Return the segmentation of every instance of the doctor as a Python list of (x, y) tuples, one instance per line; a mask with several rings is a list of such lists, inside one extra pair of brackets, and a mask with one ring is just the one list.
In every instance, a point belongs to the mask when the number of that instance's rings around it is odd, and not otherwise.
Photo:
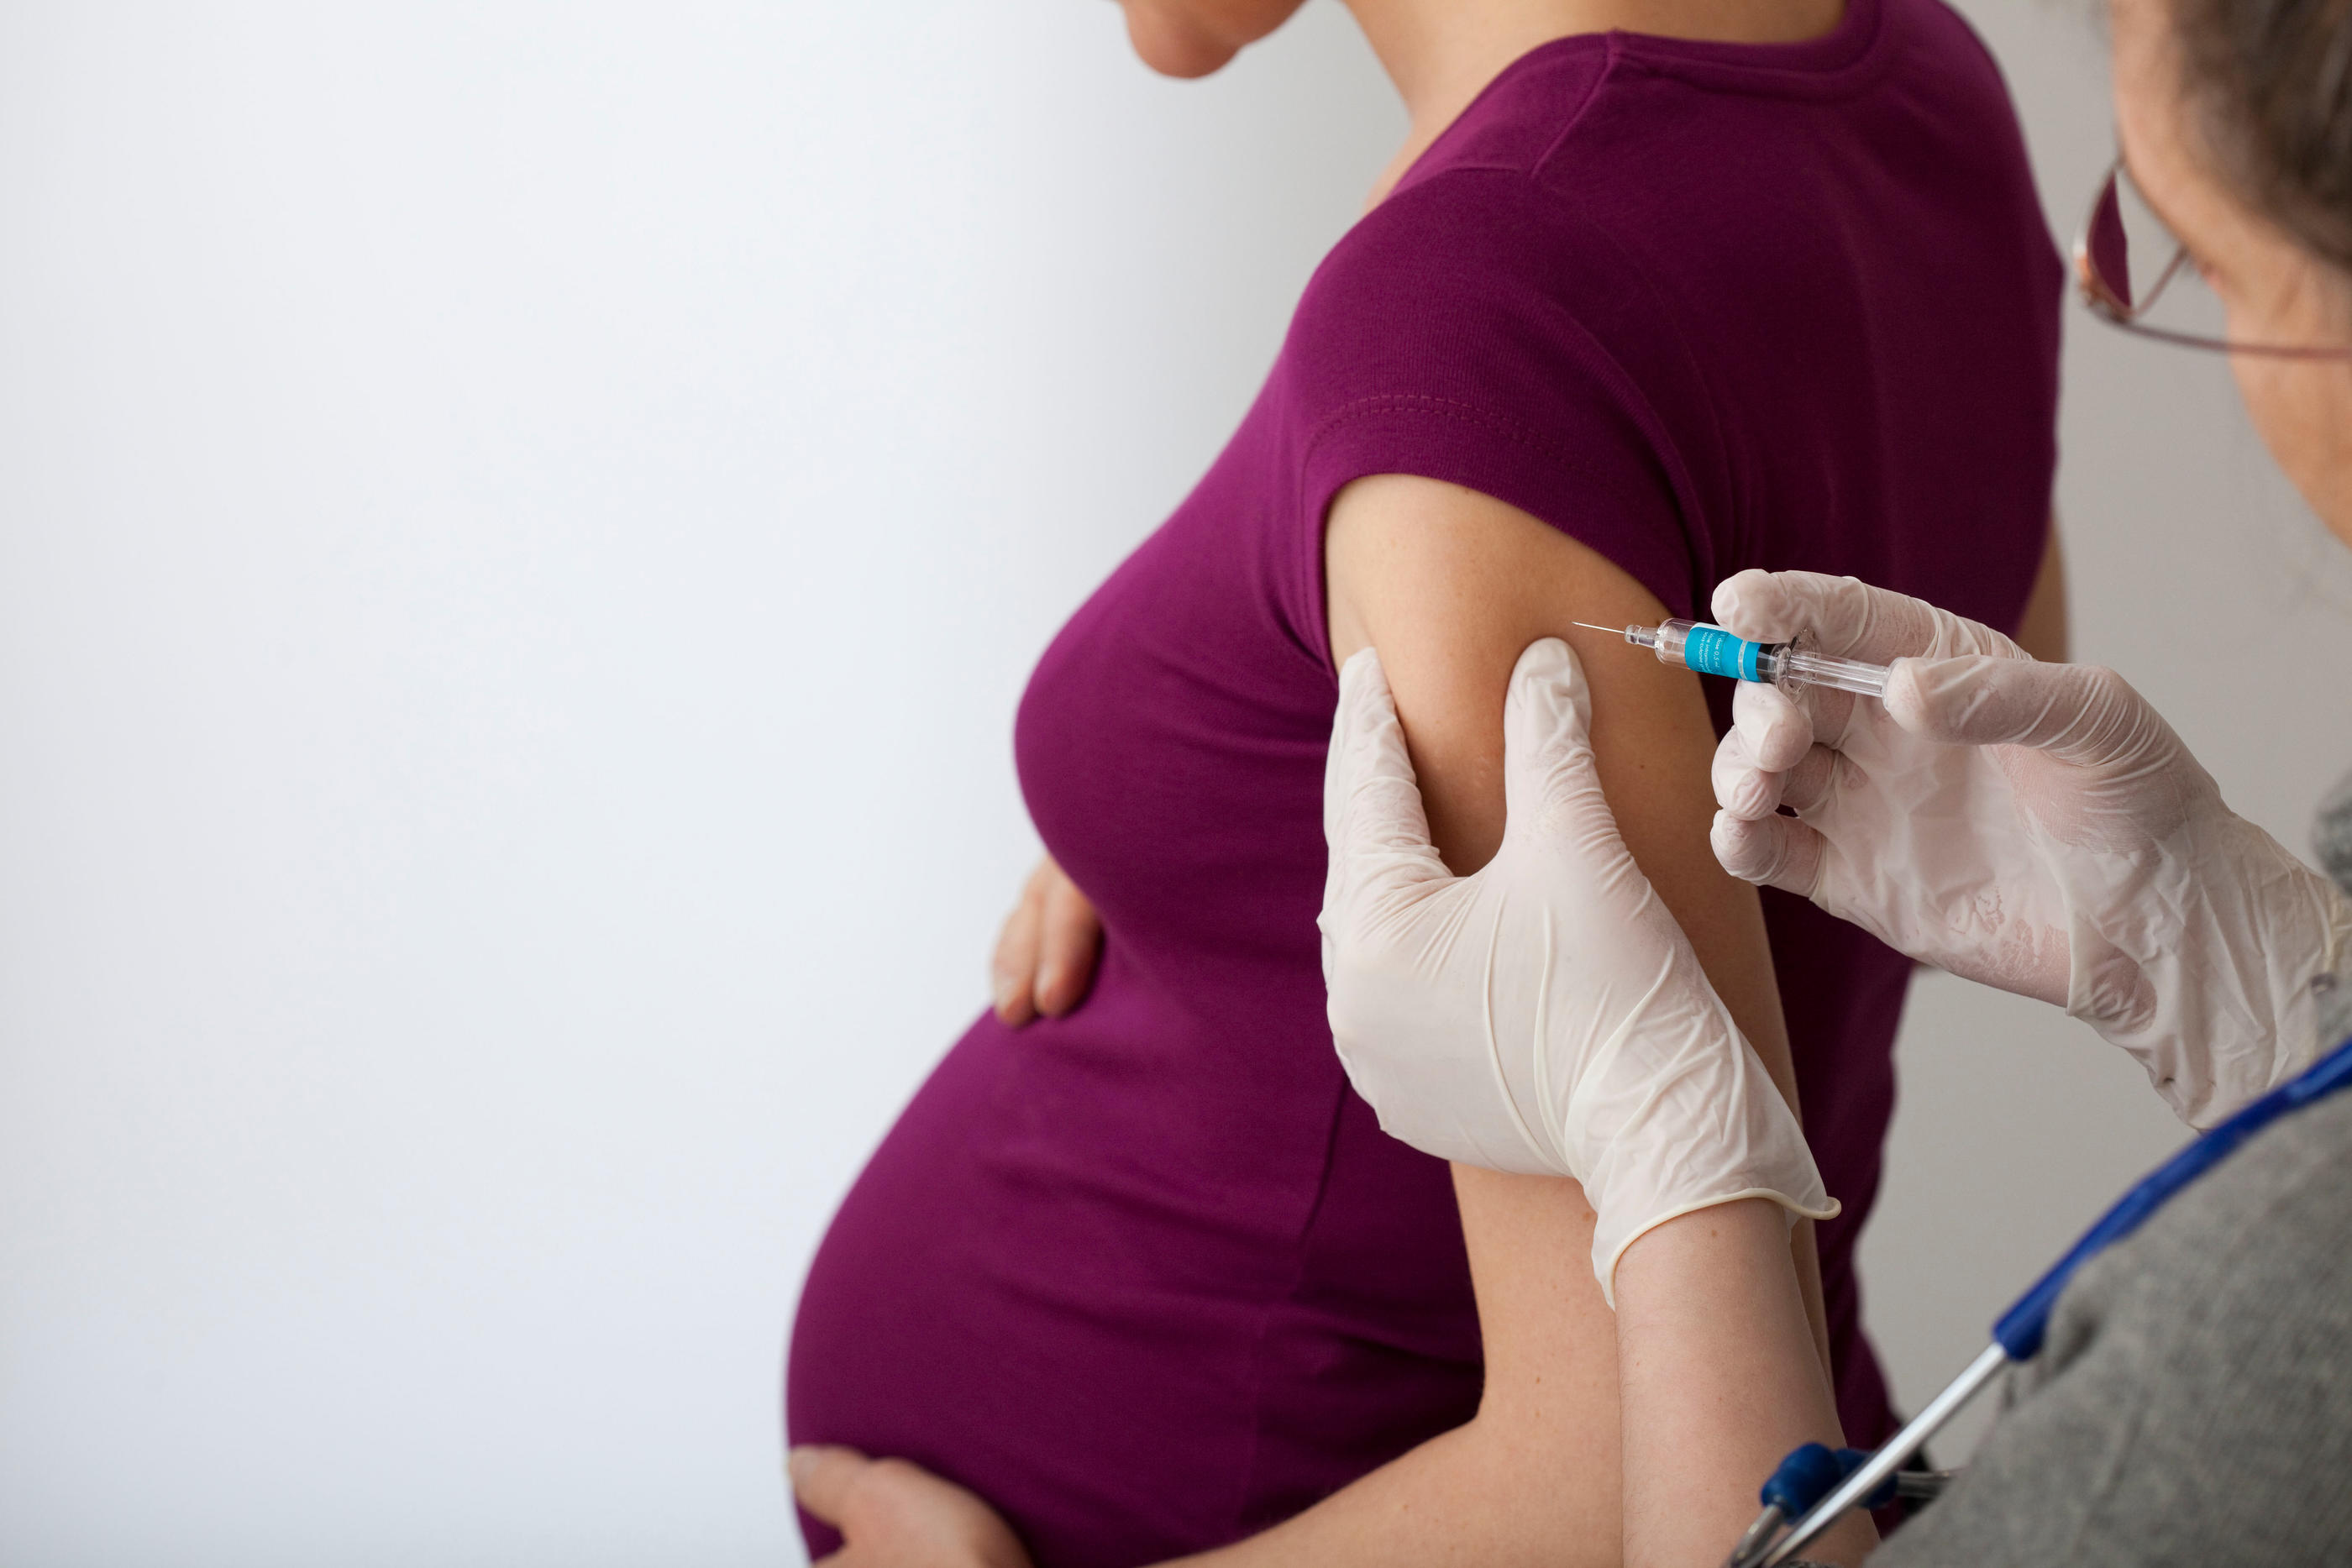
[[(1578, 1177), (1598, 1217), (1593, 1265), (1618, 1313), (1626, 1563), (1717, 1563), (1755, 1511), (1755, 1486), (1795, 1444), (1838, 1439), (1832, 1406), (1802, 1318), (1785, 1231), (1827, 1199), (1792, 1119), (1618, 837), (1593, 769), (1577, 659), (1556, 640), (1527, 651), (1507, 696), (1508, 831), (1495, 861), (1455, 879), (1430, 848), (1406, 747), (1374, 653), (1346, 666), (1326, 803), (1333, 860), (1323, 916), (1333, 1029), (1352, 1079), (1394, 1134), (1451, 1159)], [(2208, 1126), (2352, 1034), (2352, 906), (2331, 883), (2231, 810), (2162, 718), (2111, 671), (2032, 662), (1995, 632), (1849, 580), (1748, 571), (1719, 587), (1714, 613), (1741, 636), (1777, 641), (1811, 629), (1826, 651), (1895, 665), (1885, 704), (1743, 685), (1715, 764), (1717, 854), (1734, 873), (1803, 894), (1924, 962), (2063, 1008), (2134, 1057), (2184, 1121)], [(1962, 1480), (1880, 1552), (1859, 1514), (1807, 1550), (1818, 1562), (1934, 1564), (2352, 1562), (2352, 1094), (2286, 1116), (2074, 1279), (2040, 1359), (2013, 1376), (2011, 1407)], [(2113, 0), (2114, 76), (2123, 162), (2103, 203), (2146, 199), (2222, 300), (2240, 389), (2272, 453), (2334, 533), (2352, 544), (2352, 5), (2312, 0)], [(2093, 222), (2084, 286), (2112, 319), (2134, 327), (2171, 254), (2123, 253), (2115, 225)]]

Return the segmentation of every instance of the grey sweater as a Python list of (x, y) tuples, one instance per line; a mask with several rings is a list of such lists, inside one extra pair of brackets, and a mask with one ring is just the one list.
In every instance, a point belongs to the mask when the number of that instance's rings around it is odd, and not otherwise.
[[(1871, 1559), (1873, 1568), (1994, 1568), (1999, 1565), (2352, 1563), (2352, 1090), (2281, 1119), (2077, 1275), (2060, 1301), (2042, 1354), (2011, 1375), (2007, 1408), (1963, 1478)], [(2352, 889), (2352, 780), (2325, 807), (2316, 846), (2330, 873)], [(2322, 1027), (2336, 1040), (2352, 1022), (2352, 983), (2322, 998)]]
[(1873, 1568), (1988, 1568), (1996, 1564), (2352, 1563), (2352, 1092), (2284, 1117), (2167, 1207), (2137, 1234), (2088, 1263), (2063, 1296), (2041, 1357), (2011, 1374), (2011, 1405), (1959, 1481), (1872, 1558)]

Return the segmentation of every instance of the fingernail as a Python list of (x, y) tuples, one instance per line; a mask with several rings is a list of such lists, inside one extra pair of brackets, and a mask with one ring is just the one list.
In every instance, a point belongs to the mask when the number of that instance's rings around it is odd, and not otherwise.
[(789, 1449), (787, 1458), (787, 1476), (796, 1489), (802, 1484), (803, 1473), (814, 1456), (810, 1447), (803, 1446)]

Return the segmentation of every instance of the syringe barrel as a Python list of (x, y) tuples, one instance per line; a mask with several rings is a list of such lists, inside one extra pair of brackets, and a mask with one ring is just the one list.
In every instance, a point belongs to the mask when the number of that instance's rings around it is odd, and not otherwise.
[(1720, 627), (1683, 619), (1667, 619), (1656, 627), (1654, 651), (1661, 663), (1706, 674), (1751, 681), (1764, 678), (1759, 662), (1765, 650), (1761, 645), (1739, 638)]
[(1876, 698), (1883, 698), (1889, 673), (1887, 667), (1817, 653), (1801, 643), (1781, 643), (1767, 650), (1761, 663), (1763, 677), (1785, 691), (1795, 691), (1809, 686), (1822, 686)]
[(1740, 638), (1719, 626), (1677, 618), (1664, 620), (1654, 628), (1628, 627), (1627, 641), (1652, 648), (1660, 662), (1670, 666), (1749, 682), (1768, 682), (1788, 692), (1815, 685), (1872, 696), (1883, 696), (1888, 672), (1885, 667), (1814, 652), (1809, 637), (1791, 643), (1764, 644)]

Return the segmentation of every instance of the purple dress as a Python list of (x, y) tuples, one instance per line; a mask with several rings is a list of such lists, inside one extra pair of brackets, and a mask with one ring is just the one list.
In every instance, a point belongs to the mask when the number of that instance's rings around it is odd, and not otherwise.
[[(1688, 615), (1721, 577), (1751, 566), (1850, 572), (2002, 627), (2015, 624), (2037, 570), (2052, 493), (2061, 277), (2001, 79), (1979, 42), (1938, 0), (1855, 0), (1831, 37), (1765, 48), (1591, 35), (1546, 44), (1509, 68), (1318, 270), (1259, 400), (1199, 487), (1074, 616), (1037, 668), (1016, 723), (1019, 776), (1042, 839), (1102, 915), (1107, 944), (1092, 994), (1070, 1017), (1011, 1032), (983, 1015), (920, 1090), (845, 1202), (809, 1275), (789, 1355), (789, 1434), (912, 1458), (1000, 1506), (1045, 1567), (1131, 1564), (1215, 1546), (1271, 1525), (1474, 1414), (1481, 1386), (1480, 1339), (1446, 1167), (1385, 1136), (1347, 1083), (1327, 1032), (1316, 921), (1325, 866), (1319, 790), (1336, 693), (1321, 602), (1320, 519), (1339, 486), (1379, 472), (1432, 476), (1500, 497), (1591, 545)], [(1766, 894), (1768, 923), (1811, 1138), (1844, 1216), (1821, 1236), (1843, 1416), (1851, 1441), (1888, 1431), (1886, 1392), (1860, 1326), (1852, 1245), (1876, 1188), (1906, 961), (1801, 902)]]

